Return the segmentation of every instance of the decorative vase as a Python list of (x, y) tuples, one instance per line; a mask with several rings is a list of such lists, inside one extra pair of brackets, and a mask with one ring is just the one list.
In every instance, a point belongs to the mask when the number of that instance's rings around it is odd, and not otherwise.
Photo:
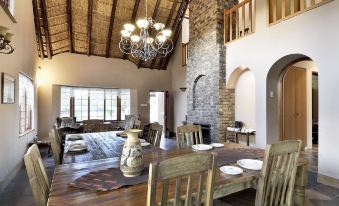
[(125, 177), (132, 177), (139, 176), (144, 168), (144, 165), (142, 151), (142, 147), (139, 138), (139, 133), (143, 131), (142, 130), (136, 129), (129, 129), (124, 132), (127, 134), (127, 139), (125, 143), (124, 144), (121, 156), (120, 167), (120, 169)]

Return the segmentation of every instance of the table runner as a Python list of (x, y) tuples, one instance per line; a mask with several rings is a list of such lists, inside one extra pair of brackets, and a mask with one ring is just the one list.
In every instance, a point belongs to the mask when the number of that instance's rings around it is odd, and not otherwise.
[(134, 177), (125, 177), (122, 173), (119, 168), (109, 168), (104, 170), (94, 171), (87, 174), (79, 178), (78, 178), (68, 185), (75, 187), (81, 188), (84, 189), (100, 191), (109, 191), (115, 189), (117, 189), (124, 186), (133, 185), (144, 183), (148, 181), (148, 167), (145, 167), (140, 176)]
[[(91, 190), (102, 191), (107, 191), (117, 189), (121, 187), (145, 183), (148, 181), (148, 167), (145, 167), (141, 175), (136, 177), (124, 177), (122, 173), (119, 168), (111, 168), (103, 170), (95, 171), (89, 173), (75, 180), (68, 185), (75, 187)], [(222, 148), (218, 149), (209, 150), (208, 152), (213, 152), (217, 153), (216, 161), (217, 167), (230, 164), (235, 163), (240, 159), (253, 159), (262, 158), (264, 155), (264, 151), (260, 149), (251, 148), (247, 148), (227, 149)]]

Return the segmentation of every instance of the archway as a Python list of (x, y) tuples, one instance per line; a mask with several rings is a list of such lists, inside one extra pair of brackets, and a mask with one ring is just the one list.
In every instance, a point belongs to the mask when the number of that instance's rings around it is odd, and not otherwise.
[[(234, 91), (234, 117), (235, 121), (239, 121), (243, 123), (243, 128), (251, 129), (255, 129), (255, 115), (256, 111), (255, 104), (255, 78), (253, 72), (247, 67), (239, 67), (233, 71), (230, 76), (227, 82), (227, 89)], [(238, 134), (240, 144), (247, 144), (247, 139), (245, 133), (244, 135)], [(249, 142), (250, 146), (255, 146), (256, 142), (255, 141), (255, 136), (250, 134), (249, 138)]]
[[(284, 110), (286, 102), (283, 101), (284, 98), (283, 91), (284, 86), (283, 81), (289, 70), (295, 68), (304, 68), (307, 72), (305, 73), (307, 80), (304, 81), (306, 82), (305, 89), (306, 107), (305, 111), (306, 111), (304, 119), (305, 123), (306, 131), (306, 140), (305, 144), (306, 148), (312, 148), (312, 110), (314, 113), (314, 108), (312, 108), (312, 73), (316, 72), (316, 66), (311, 58), (305, 55), (299, 54), (292, 54), (281, 58), (277, 62), (273, 64), (267, 76), (266, 106), (267, 128), (267, 144), (278, 142), (284, 138), (284, 119), (287, 115)], [(296, 118), (300, 118), (298, 113), (296, 113)]]

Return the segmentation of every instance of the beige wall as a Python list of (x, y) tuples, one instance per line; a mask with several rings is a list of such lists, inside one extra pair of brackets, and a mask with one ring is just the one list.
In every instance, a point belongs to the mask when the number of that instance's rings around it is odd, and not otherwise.
[[(177, 127), (182, 125), (182, 121), (186, 120), (185, 119), (185, 115), (187, 114), (187, 92), (183, 92), (178, 88), (185, 87), (186, 87), (186, 74), (187, 66), (183, 67), (182, 65), (182, 61), (181, 56), (182, 55), (181, 48), (181, 41), (178, 41), (177, 45), (171, 60), (169, 64), (168, 69), (171, 70), (172, 84), (172, 92), (171, 92), (173, 103), (173, 130), (175, 133)], [(183, 31), (185, 31), (185, 24), (183, 24)], [(181, 38), (186, 40), (188, 39), (186, 36), (185, 38)], [(187, 28), (187, 23), (186, 26)]]
[[(126, 60), (114, 59), (110, 59), (99, 57), (65, 53), (55, 56), (51, 59), (38, 60), (37, 66), (41, 66), (42, 69), (38, 75), (44, 80), (43, 84), (39, 86), (38, 92), (39, 100), (39, 135), (45, 136), (52, 127), (56, 117), (59, 115), (60, 103), (59, 89), (56, 85), (84, 86), (124, 88), (129, 88), (133, 89), (133, 93), (136, 97), (132, 105), (133, 110), (145, 121), (149, 121), (149, 91), (154, 90), (167, 91), (171, 90), (171, 73), (169, 70), (163, 71), (144, 69), (139, 69), (132, 63)], [(169, 118), (169, 126), (171, 130), (171, 120)], [(148, 106), (141, 106), (145, 104)]]
[(0, 72), (4, 72), (16, 78), (15, 104), (0, 104), (0, 183), (0, 192), (14, 176), (23, 163), (23, 156), (27, 148), (27, 144), (35, 135), (35, 130), (19, 138), (19, 118), (18, 95), (18, 78), (19, 72), (22, 72), (34, 79), (35, 78), (34, 61), (36, 56), (35, 47), (35, 36), (31, 1), (15, 1), (15, 17), (18, 23), (16, 24), (12, 23), (8, 17), (0, 7), (0, 25), (5, 26), (11, 29), (11, 32), (15, 34), (11, 44), (15, 47), (15, 52), (9, 55), (5, 54), (0, 54)]

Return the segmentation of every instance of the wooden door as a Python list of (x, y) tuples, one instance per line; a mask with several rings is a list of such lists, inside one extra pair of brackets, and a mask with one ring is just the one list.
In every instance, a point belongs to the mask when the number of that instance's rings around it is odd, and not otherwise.
[(283, 85), (282, 112), (282, 140), (302, 140), (302, 148), (304, 148), (306, 144), (307, 138), (307, 119), (306, 88), (306, 70), (302, 68), (294, 67), (290, 67), (286, 73), (283, 79)]

